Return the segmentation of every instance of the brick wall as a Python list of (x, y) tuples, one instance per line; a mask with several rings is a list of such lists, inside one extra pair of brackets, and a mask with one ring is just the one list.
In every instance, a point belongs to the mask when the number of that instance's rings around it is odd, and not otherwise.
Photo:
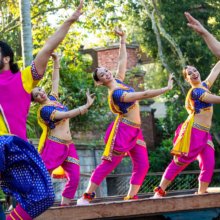
[[(103, 66), (112, 71), (116, 70), (118, 65), (118, 62), (119, 48), (108, 49), (106, 48), (105, 50), (101, 50), (97, 52), (98, 64), (98, 66)], [(138, 62), (137, 51), (137, 49), (135, 48), (127, 48), (127, 57), (128, 55), (127, 64), (127, 69), (131, 69), (131, 68), (136, 66)]]

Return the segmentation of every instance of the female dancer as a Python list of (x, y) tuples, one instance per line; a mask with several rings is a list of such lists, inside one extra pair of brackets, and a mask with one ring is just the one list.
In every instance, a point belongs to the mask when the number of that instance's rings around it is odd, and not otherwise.
[(40, 103), (41, 105), (38, 111), (38, 121), (42, 128), (43, 132), (40, 139), (39, 146), (39, 150), (42, 158), (47, 168), (50, 173), (58, 167), (60, 166), (64, 169), (66, 176), (68, 180), (63, 191), (62, 196), (61, 206), (69, 205), (71, 201), (74, 197), (79, 182), (80, 172), (79, 163), (79, 159), (74, 145), (72, 139), (69, 124), (69, 119), (77, 116), (82, 115), (88, 111), (88, 109), (92, 104), (95, 99), (90, 96), (89, 92), (86, 93), (87, 97), (87, 103), (84, 105), (75, 109), (69, 111), (67, 107), (62, 105), (58, 100), (59, 74), (59, 59), (57, 54), (53, 53), (52, 56), (54, 63), (52, 79), (52, 90), (51, 95), (47, 96), (44, 90), (39, 87), (35, 87), (32, 91), (32, 97), (33, 101)]
[(0, 41), (0, 87), (2, 92), (0, 96), (0, 173), (1, 187), (5, 193), (14, 197), (19, 203), (13, 211), (7, 216), (7, 220), (21, 219), (30, 220), (38, 216), (54, 203), (54, 195), (51, 180), (46, 168), (42, 160), (33, 146), (27, 142), (26, 131), (26, 124), (31, 98), (31, 91), (38, 82), (43, 76), (49, 58), (51, 54), (64, 38), (72, 24), (78, 19), (81, 14), (82, 3), (82, 0), (78, 8), (47, 41), (34, 60), (32, 64), (20, 72), (17, 65), (14, 62), (14, 55), (12, 50), (9, 45), (4, 42)]
[(100, 67), (95, 70), (93, 77), (96, 83), (107, 87), (109, 92), (109, 104), (111, 111), (117, 115), (115, 122), (110, 125), (106, 133), (106, 147), (103, 154), (102, 162), (95, 170), (92, 175), (86, 191), (83, 195), (77, 202), (78, 205), (87, 205), (94, 198), (95, 194), (94, 192), (103, 180), (121, 161), (126, 153), (130, 156), (133, 166), (132, 176), (130, 182), (130, 188), (127, 195), (124, 199), (126, 200), (133, 199), (137, 199), (137, 194), (144, 180), (149, 168), (148, 156), (147, 152), (146, 143), (144, 142), (142, 132), (140, 128), (141, 126), (140, 112), (139, 108), (138, 101), (143, 99), (150, 98), (160, 95), (172, 89), (172, 84), (173, 82), (170, 75), (167, 87), (155, 90), (149, 90), (141, 92), (135, 92), (134, 89), (123, 83), (125, 76), (127, 60), (126, 43), (126, 37), (124, 32), (120, 30), (116, 30), (115, 33), (120, 37), (121, 41), (119, 52), (119, 64), (115, 79), (109, 70), (103, 67)]
[(164, 173), (160, 184), (155, 190), (154, 198), (159, 198), (165, 196), (165, 190), (178, 174), (188, 166), (192, 162), (197, 159), (198, 159), (201, 171), (199, 177), (199, 183), (198, 194), (205, 194), (212, 177), (215, 164), (214, 153), (214, 147), (211, 136), (209, 132), (213, 113), (213, 103), (220, 103), (220, 96), (212, 95), (209, 90), (215, 81), (220, 71), (220, 61), (214, 67), (205, 81), (201, 82), (200, 74), (196, 68), (192, 66), (186, 66), (183, 71), (183, 75), (185, 79), (191, 86), (186, 98), (185, 107), (189, 114), (187, 120), (177, 128), (174, 140), (174, 146), (171, 152), (174, 156)]

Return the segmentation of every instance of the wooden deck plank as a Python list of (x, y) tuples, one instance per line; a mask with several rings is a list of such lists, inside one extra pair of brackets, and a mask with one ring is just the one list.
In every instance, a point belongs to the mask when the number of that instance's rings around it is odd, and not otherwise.
[(51, 208), (36, 219), (39, 220), (67, 220), (98, 219), (117, 219), (130, 218), (134, 216), (147, 216), (158, 215), (164, 213), (176, 212), (183, 211), (190, 211), (206, 209), (211, 208), (216, 208), (220, 207), (220, 188), (213, 188), (211, 193), (206, 194), (202, 195), (194, 195), (192, 190), (177, 193), (169, 193), (168, 196), (161, 199), (156, 199), (148, 198), (153, 194), (142, 194), (141, 198), (137, 200), (129, 201), (123, 201), (121, 197), (109, 197), (104, 198), (96, 199), (94, 203), (88, 206), (78, 206), (74, 205), (69, 207), (55, 207)]

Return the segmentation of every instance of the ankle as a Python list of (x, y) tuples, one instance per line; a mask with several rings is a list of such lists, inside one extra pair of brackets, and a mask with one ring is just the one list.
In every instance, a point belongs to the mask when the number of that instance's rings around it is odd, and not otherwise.
[(124, 200), (137, 200), (138, 198), (138, 196), (136, 195), (132, 196), (128, 195), (125, 197), (124, 196)]
[(91, 192), (93, 193), (85, 193), (83, 194), (83, 198), (89, 201), (92, 201), (95, 197), (95, 192)]
[(208, 193), (208, 191), (198, 191), (194, 193), (197, 195), (204, 194), (206, 194)]
[(165, 191), (159, 186), (158, 186), (154, 188), (154, 192), (158, 194), (163, 197), (166, 195), (166, 191)]

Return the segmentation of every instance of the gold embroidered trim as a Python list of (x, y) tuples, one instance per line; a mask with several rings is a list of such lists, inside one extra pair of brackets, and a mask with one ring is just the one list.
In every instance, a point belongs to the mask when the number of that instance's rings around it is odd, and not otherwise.
[(141, 146), (146, 147), (146, 142), (140, 139), (139, 140), (138, 138), (136, 143)]
[(55, 114), (57, 110), (55, 110), (51, 113), (50, 118), (53, 122), (55, 118)]
[(112, 154), (116, 156), (123, 156), (127, 153), (126, 152), (116, 151), (118, 150), (113, 150), (113, 153)]
[(209, 88), (213, 85), (209, 82), (211, 81), (205, 80), (204, 82), (206, 83), (209, 89), (211, 89)]
[(200, 97), (199, 100), (203, 101), (204, 103), (204, 98), (207, 96), (208, 92), (204, 92)]
[(120, 99), (121, 102), (125, 102), (124, 101), (125, 96), (129, 93), (126, 92), (123, 92), (123, 93)]
[(181, 166), (185, 166), (183, 165), (187, 164), (179, 161), (177, 156), (174, 156), (173, 159), (176, 165)]
[(210, 140), (208, 140), (207, 143), (208, 145), (214, 149), (215, 149), (214, 146), (213, 142)]
[(53, 92), (52, 92), (51, 91), (50, 95), (54, 96), (58, 101), (59, 97), (57, 93)]
[(48, 139), (58, 143), (64, 144), (68, 144), (67, 145), (74, 143), (73, 142), (72, 140), (67, 140), (61, 139), (57, 137), (51, 135), (47, 137), (49, 138)]
[(79, 160), (75, 158), (68, 156), (65, 160), (65, 162), (69, 162), (74, 164), (79, 165)]
[(121, 118), (121, 122), (128, 125), (136, 128), (140, 128), (141, 126), (141, 124), (136, 123), (125, 118)]
[(210, 129), (211, 128), (197, 123), (193, 123), (193, 127), (200, 130), (207, 132), (209, 132)]

